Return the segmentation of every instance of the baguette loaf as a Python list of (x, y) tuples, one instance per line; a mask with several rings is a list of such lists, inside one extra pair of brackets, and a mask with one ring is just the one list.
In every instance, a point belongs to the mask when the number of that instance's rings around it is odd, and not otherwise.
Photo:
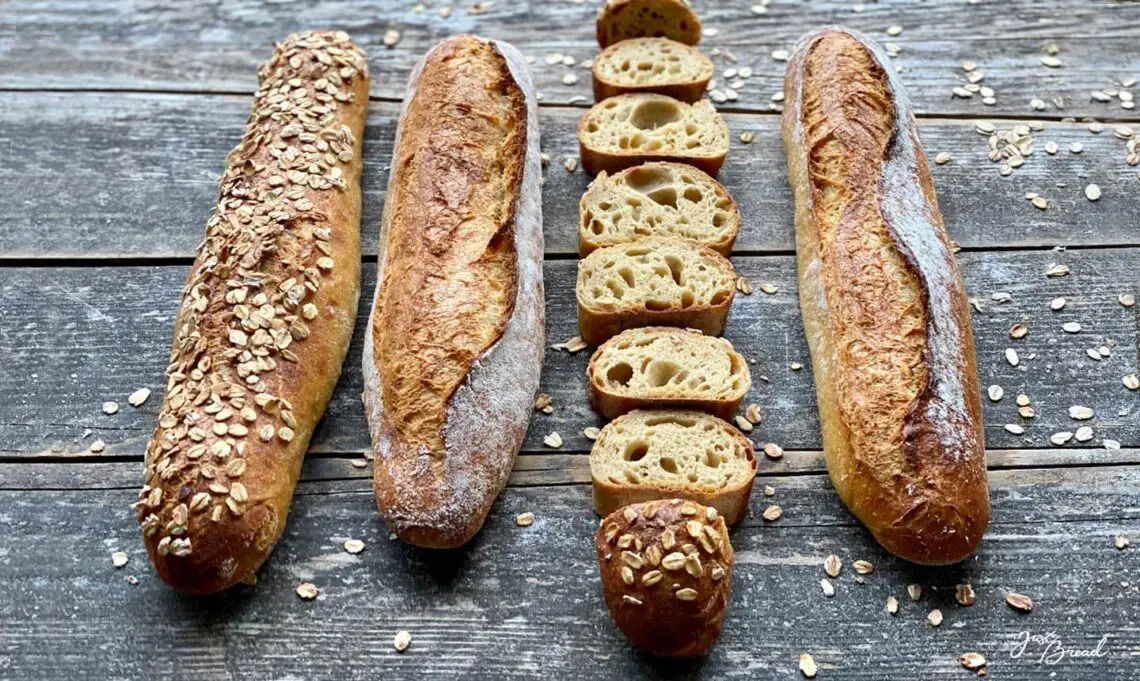
[(653, 236), (666, 236), (687, 239), (703, 244), (726, 256), (730, 254), (739, 229), (740, 213), (734, 200), (723, 186), (705, 173), (689, 165), (679, 163), (655, 162), (633, 167), (611, 176), (603, 171), (592, 182), (580, 201), (579, 214), (579, 254), (584, 257), (599, 248)]
[(510, 44), (465, 35), (449, 38), (430, 51), (411, 76), (398, 131), (381, 228), (381, 270), (364, 348), (364, 399), (375, 454), (374, 479), (378, 507), (389, 527), (404, 541), (425, 547), (446, 548), (463, 545), (477, 532), (506, 481), (525, 433), (539, 382), (544, 349), (540, 156), (536, 98), (522, 57)]
[(589, 400), (594, 410), (606, 418), (612, 419), (638, 408), (669, 408), (702, 410), (726, 420), (732, 418), (751, 385), (750, 371), (746, 361), (727, 340), (704, 335), (697, 331), (665, 327), (645, 327), (628, 330), (612, 338), (596, 350), (589, 363), (587, 371)]
[(801, 308), (813, 363), (825, 454), (831, 478), (841, 498), (887, 550), (919, 564), (945, 564), (965, 559), (981, 541), (989, 516), (979, 389), (966, 293), (948, 243), (918, 132), (902, 85), (880, 48), (861, 35), (841, 28), (826, 28), (802, 39), (786, 72), (783, 134), (796, 204), (797, 252)]
[(735, 293), (736, 273), (728, 259), (711, 249), (686, 240), (655, 237), (598, 249), (579, 262), (576, 290), (578, 309), (579, 335), (588, 345), (598, 345), (624, 330), (644, 326), (675, 326), (699, 330), (710, 335), (721, 335)]
[(603, 517), (626, 505), (657, 499), (681, 497), (716, 509), (730, 525), (738, 523), (746, 514), (757, 466), (753, 444), (738, 430), (719, 418), (697, 411), (675, 410), (635, 410), (616, 419), (602, 428), (589, 456), (595, 509)]
[(325, 410), (349, 345), (359, 296), (361, 142), (368, 99), (367, 64), (363, 53), (343, 32), (290, 35), (259, 70), (259, 86), (241, 144), (227, 157), (218, 203), (187, 279), (175, 326), (165, 394), (155, 434), (146, 451), (146, 481), (135, 507), (148, 550), (161, 578), (182, 592), (211, 594), (253, 576), (280, 536), (312, 431)]
[(634, 38), (613, 44), (594, 59), (592, 67), (592, 81), (595, 100), (599, 101), (621, 94), (639, 92), (653, 92), (691, 103), (701, 99), (714, 72), (713, 62), (696, 48), (665, 38)]
[(592, 175), (604, 171), (612, 173), (650, 161), (672, 161), (690, 164), (714, 177), (723, 164), (729, 148), (728, 131), (724, 120), (708, 101), (702, 100), (690, 105), (663, 95), (647, 93), (634, 93), (609, 98), (595, 105), (580, 120), (577, 130), (583, 167)]
[(701, 37), (701, 22), (686, 0), (607, 0), (599, 11), (596, 23), (596, 38), (602, 49), (623, 40), (642, 37), (663, 37), (688, 45), (696, 45)]

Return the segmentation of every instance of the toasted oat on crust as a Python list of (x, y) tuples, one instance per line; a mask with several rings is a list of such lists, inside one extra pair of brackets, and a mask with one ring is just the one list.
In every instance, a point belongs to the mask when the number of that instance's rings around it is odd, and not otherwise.
[(726, 256), (730, 254), (740, 226), (740, 214), (735, 201), (723, 186), (705, 173), (686, 163), (652, 162), (629, 168), (614, 175), (603, 172), (597, 176), (581, 199), (579, 209), (579, 253), (583, 258), (598, 248), (648, 237), (673, 237), (691, 240), (709, 247)]
[(746, 513), (757, 465), (753, 444), (735, 428), (723, 420), (699, 411), (654, 409), (633, 411), (617, 418), (601, 430), (589, 455), (596, 512), (604, 516), (625, 505), (656, 499), (681, 497), (715, 508), (731, 525), (739, 522)]
[(731, 578), (734, 556), (724, 517), (714, 508), (678, 498), (633, 504), (621, 508), (604, 518), (594, 537), (604, 599), (615, 622), (632, 643), (653, 654), (672, 657), (692, 657), (706, 652), (718, 638), (731, 589)]
[(730, 262), (717, 252), (689, 241), (662, 237), (654, 237), (598, 249), (579, 262), (576, 291), (580, 337), (589, 345), (599, 345), (623, 330), (643, 326), (673, 326), (696, 329), (711, 335), (721, 334), (735, 293), (736, 275)]
[(728, 130), (724, 120), (707, 100), (687, 104), (667, 96), (649, 93), (636, 93), (612, 97), (595, 105), (580, 120), (577, 131), (582, 162), (586, 170), (594, 175), (602, 171), (614, 173), (629, 167), (650, 161), (674, 161), (690, 164), (711, 175), (716, 175), (723, 163), (729, 148)]
[(731, 419), (751, 386), (750, 372), (746, 361), (727, 340), (704, 335), (697, 331), (665, 327), (646, 327), (628, 330), (612, 338), (596, 350), (588, 366), (588, 392), (591, 404), (598, 413), (611, 419), (638, 408), (678, 408), (702, 410), (724, 419)]
[(593, 60), (592, 72), (595, 101), (627, 93), (650, 92), (669, 96), (681, 101), (691, 103), (701, 99), (714, 72), (713, 62), (696, 48), (665, 38), (647, 38), (623, 40), (610, 46)]
[(623, 40), (642, 37), (665, 37), (687, 45), (696, 45), (701, 37), (701, 22), (686, 0), (607, 0), (599, 12), (596, 24), (596, 35), (599, 45), (604, 48)]

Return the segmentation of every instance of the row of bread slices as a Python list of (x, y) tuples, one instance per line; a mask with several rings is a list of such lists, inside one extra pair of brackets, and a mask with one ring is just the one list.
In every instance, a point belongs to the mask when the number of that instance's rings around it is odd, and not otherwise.
[(692, 46), (700, 37), (700, 21), (682, 0), (609, 0), (599, 16), (597, 35), (604, 52), (594, 61), (594, 91), (599, 102), (582, 120), (578, 129), (583, 165), (597, 176), (580, 202), (577, 296), (580, 338), (598, 347), (587, 369), (590, 403), (609, 423), (600, 431), (590, 456), (595, 507), (604, 517), (595, 538), (604, 595), (616, 623), (632, 642), (658, 655), (687, 656), (703, 653), (718, 637), (730, 590), (733, 554), (726, 528), (745, 517), (757, 464), (752, 443), (729, 423), (752, 384), (747, 362), (721, 335), (736, 289), (737, 275), (728, 259), (739, 228), (740, 214), (730, 194), (713, 178), (727, 155), (728, 133), (723, 121), (707, 101), (699, 101), (712, 74), (712, 63)]

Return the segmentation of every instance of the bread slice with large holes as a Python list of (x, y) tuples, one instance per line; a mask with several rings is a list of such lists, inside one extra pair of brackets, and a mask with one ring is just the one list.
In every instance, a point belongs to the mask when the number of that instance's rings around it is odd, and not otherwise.
[(587, 171), (593, 174), (605, 171), (611, 174), (649, 161), (671, 161), (687, 163), (715, 176), (723, 164), (729, 148), (728, 130), (724, 120), (707, 100), (688, 104), (664, 95), (648, 93), (636, 93), (612, 97), (595, 105), (580, 120), (577, 131), (582, 164)]
[(607, 0), (599, 11), (596, 23), (596, 37), (600, 47), (605, 48), (619, 41), (640, 37), (665, 37), (689, 45), (696, 45), (701, 37), (701, 22), (686, 0)]
[(735, 201), (723, 186), (707, 174), (689, 165), (669, 162), (651, 162), (610, 175), (604, 171), (597, 176), (581, 199), (579, 209), (579, 254), (584, 257), (599, 248), (655, 236), (663, 236), (687, 239), (709, 247), (726, 256), (730, 254), (740, 225), (740, 215)]
[(691, 103), (701, 99), (714, 72), (714, 66), (711, 60), (696, 48), (665, 38), (646, 38), (624, 40), (610, 46), (594, 59), (592, 68), (594, 97), (596, 101), (626, 93), (649, 92), (670, 96), (681, 101)]
[(644, 327), (625, 331), (612, 338), (596, 350), (588, 366), (588, 396), (593, 409), (606, 418), (614, 418), (638, 408), (675, 408), (705, 411), (726, 420), (733, 417), (751, 386), (750, 372), (745, 358), (725, 339), (704, 335), (698, 331), (668, 327)]
[(605, 516), (626, 505), (657, 499), (685, 498), (716, 509), (732, 525), (745, 517), (757, 467), (753, 443), (728, 422), (702, 412), (689, 410), (635, 410), (616, 419), (602, 429), (589, 456), (595, 508), (600, 515)]
[(598, 345), (624, 330), (644, 326), (671, 326), (696, 329), (710, 335), (721, 335), (734, 296), (737, 277), (731, 263), (726, 258), (710, 248), (682, 239), (655, 237), (598, 249), (579, 262), (576, 292), (578, 307), (579, 336), (589, 345)]

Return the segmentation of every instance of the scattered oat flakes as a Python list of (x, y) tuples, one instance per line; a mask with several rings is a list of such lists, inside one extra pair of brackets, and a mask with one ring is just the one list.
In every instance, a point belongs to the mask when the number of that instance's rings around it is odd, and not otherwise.
[(1010, 327), (1009, 334), (1011, 338), (1018, 339), (1025, 337), (1028, 333), (1028, 328), (1025, 324), (1015, 323)]
[(1078, 142), (1074, 142), (1069, 145), (1069, 149), (1070, 153), (1076, 154), (1080, 154), (1083, 150), (1083, 145)]
[(580, 336), (575, 336), (562, 343), (557, 343), (551, 346), (554, 350), (565, 350), (570, 353), (573, 354), (582, 350), (589, 346), (582, 340)]
[(1010, 365), (1015, 367), (1019, 365), (1020, 361), (1019, 355), (1015, 349), (1011, 348), (1005, 348), (1005, 359)]
[(934, 627), (938, 627), (943, 621), (943, 615), (940, 609), (935, 608), (927, 615), (927, 620), (930, 625)]
[(1121, 535), (1117, 535), (1114, 539), (1114, 543), (1115, 547), (1119, 550), (1123, 550), (1130, 546), (1130, 541), (1127, 536)]
[(753, 432), (754, 426), (748, 419), (741, 415), (737, 414), (734, 418), (734, 421), (739, 430), (746, 433)]
[(888, 596), (886, 604), (886, 609), (888, 613), (892, 615), (896, 615), (899, 609), (899, 603), (896, 597), (892, 596)]
[(1003, 388), (1000, 385), (994, 384), (987, 387), (987, 394), (991, 402), (998, 402), (1003, 398), (1004, 394)]
[(102, 404), (102, 410), (104, 414), (109, 415), (113, 415), (117, 413), (119, 409), (119, 405), (113, 401), (107, 401)]
[(985, 658), (982, 654), (974, 652), (968, 652), (962, 654), (959, 659), (961, 666), (972, 671), (978, 671), (985, 667), (987, 663)]
[(1062, 66), (1062, 62), (1056, 57), (1051, 55), (1041, 57), (1041, 63), (1048, 67), (1053, 68), (1058, 68)]
[(762, 420), (759, 406), (754, 403), (747, 405), (745, 412), (745, 418), (752, 424), (759, 424)]
[(578, 81), (578, 76), (572, 73), (568, 73), (563, 75), (561, 79), (561, 83), (568, 86), (576, 84)]
[(900, 35), (903, 31), (903, 27), (900, 25), (893, 25), (888, 27), (886, 31), (887, 35), (894, 37)]
[(802, 653), (799, 657), (799, 669), (805, 678), (815, 678), (817, 671), (817, 666), (812, 656), (808, 653)]
[(530, 511), (519, 514), (516, 518), (516, 524), (520, 527), (527, 527), (532, 525), (535, 519), (534, 513)]
[(1088, 407), (1079, 405), (1070, 406), (1068, 411), (1069, 417), (1075, 420), (1088, 420), (1094, 417), (1094, 410)]
[(402, 653), (408, 649), (411, 644), (412, 638), (411, 634), (407, 631), (401, 630), (394, 637), (393, 644), (395, 649), (398, 653)]
[(401, 40), (401, 35), (399, 31), (394, 29), (390, 29), (383, 35), (383, 44), (389, 48), (393, 47)]
[(1093, 439), (1094, 435), (1093, 430), (1087, 426), (1082, 426), (1077, 429), (1074, 434), (1074, 439), (1079, 442), (1087, 442)]
[(909, 597), (911, 601), (916, 602), (921, 598), (922, 592), (922, 586), (916, 583), (912, 583), (907, 586), (907, 592)]
[(1140, 389), (1140, 376), (1134, 373), (1126, 375), (1122, 378), (1122, 382), (1125, 387), (1130, 390), (1136, 390)]
[(134, 407), (139, 407), (148, 399), (151, 393), (150, 389), (144, 387), (132, 392), (128, 397), (128, 403)]
[(765, 485), (763, 489), (763, 494), (767, 497), (771, 497), (775, 495), (775, 489), (769, 485)]
[(935, 160), (936, 165), (943, 165), (950, 162), (952, 159), (951, 155), (947, 152), (941, 152), (936, 155)]
[(1098, 185), (1091, 183), (1086, 186), (1084, 191), (1086, 198), (1090, 201), (1096, 201), (1101, 198), (1102, 194), (1101, 190)]
[(1045, 146), (1045, 151), (1050, 155), (1055, 155), (1058, 151), (1058, 145), (1053, 141), (1048, 141)]
[(769, 442), (764, 445), (763, 450), (764, 454), (769, 458), (775, 460), (782, 458), (784, 454), (784, 450), (777, 444)]
[(762, 514), (763, 519), (766, 521), (773, 522), (779, 519), (783, 513), (782, 508), (777, 505), (769, 505)]
[(552, 397), (547, 393), (543, 392), (538, 394), (534, 403), (534, 409), (538, 411), (542, 411), (552, 406)]
[(1011, 607), (1022, 612), (1032, 612), (1034, 608), (1033, 601), (1027, 596), (1013, 592), (1009, 592), (1006, 596), (1006, 603)]
[(313, 600), (319, 595), (320, 589), (314, 584), (305, 581), (296, 587), (296, 592), (298, 596), (304, 600)]
[(874, 569), (873, 564), (865, 560), (857, 560), (852, 563), (852, 567), (857, 574), (862, 575), (867, 575), (872, 573)]
[(742, 276), (738, 276), (735, 285), (736, 289), (744, 295), (751, 295), (753, 291), (752, 285), (751, 284), (747, 277)]
[(1074, 334), (1078, 333), (1082, 330), (1082, 326), (1077, 322), (1067, 322), (1062, 325), (1063, 332)]
[(127, 565), (129, 561), (129, 555), (125, 552), (121, 551), (117, 551), (112, 553), (111, 557), (112, 563), (115, 568), (121, 568)]
[(774, 50), (771, 54), (771, 59), (778, 61), (788, 61), (790, 55), (788, 51), (783, 49)]
[(955, 599), (959, 605), (966, 607), (972, 606), (976, 601), (976, 595), (973, 587), (969, 584), (958, 584), (956, 587)]
[(583, 434), (587, 439), (592, 441), (596, 440), (600, 433), (600, 429), (596, 427), (592, 426), (584, 429)]
[(348, 539), (342, 544), (345, 551), (353, 555), (361, 553), (365, 549), (365, 544), (362, 540), (354, 539)]
[(825, 572), (828, 576), (835, 578), (839, 575), (842, 569), (842, 563), (839, 557), (834, 554), (830, 554), (825, 559), (823, 564)]
[(1106, 450), (1115, 451), (1119, 451), (1121, 448), (1121, 443), (1117, 440), (1105, 438), (1102, 442), (1103, 445)]
[(552, 432), (543, 439), (544, 444), (548, 447), (557, 449), (563, 446), (563, 440), (559, 433)]
[(1025, 428), (1017, 424), (1006, 424), (1002, 427), (1008, 432), (1015, 435), (1025, 435)]
[(739, 138), (742, 144), (750, 144), (754, 138), (754, 134), (750, 131), (745, 131), (740, 134)]
[(798, 362), (791, 362), (789, 368), (793, 371), (800, 371), (803, 367), (802, 363)]
[(1135, 298), (1133, 294), (1120, 294), (1118, 297), (1118, 301), (1121, 306), (1129, 308), (1135, 306)]
[(833, 597), (836, 593), (835, 588), (831, 581), (825, 578), (820, 581), (820, 587), (824, 595), (829, 598)]
[(1064, 445), (1072, 439), (1074, 434), (1068, 431), (1063, 431), (1052, 434), (1049, 439), (1051, 443), (1058, 446)]
[(1064, 297), (1057, 297), (1052, 300), (1050, 304), (1050, 309), (1054, 311), (1058, 311), (1064, 308), (1067, 302)]
[(101, 439), (97, 439), (91, 443), (88, 450), (92, 453), (100, 453), (104, 451), (106, 447), (105, 442)]

